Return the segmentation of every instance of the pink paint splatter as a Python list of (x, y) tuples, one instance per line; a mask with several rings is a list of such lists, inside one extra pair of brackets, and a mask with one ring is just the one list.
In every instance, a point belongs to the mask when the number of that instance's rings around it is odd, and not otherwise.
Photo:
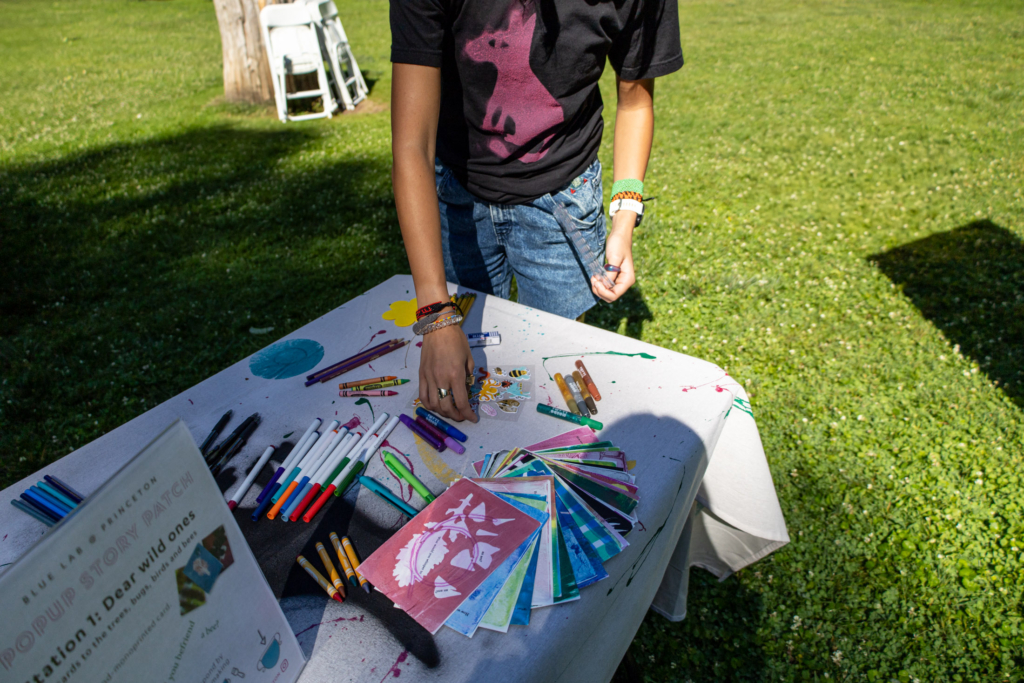
[(357, 617), (343, 617), (313, 624), (310, 626), (295, 634), (296, 637), (314, 628), (327, 624), (335, 623), (343, 621), (354, 621), (363, 622), (365, 615), (361, 615)]
[(347, 422), (341, 426), (348, 429), (351, 431), (358, 427), (362, 424), (360, 419), (358, 416), (354, 416)]
[(365, 349), (371, 345), (375, 337), (386, 333), (386, 330), (380, 330), (373, 335), (364, 347), (359, 350)]
[(416, 347), (422, 347), (423, 342), (421, 341), (415, 344)]
[(186, 399), (188, 400), (190, 404), (194, 405), (194, 402), (190, 399)]
[(390, 676), (397, 678), (401, 675), (401, 671), (398, 666), (408, 659), (409, 652), (408, 650), (404, 650), (398, 657), (395, 663), (388, 671), (381, 680), (381, 683)]

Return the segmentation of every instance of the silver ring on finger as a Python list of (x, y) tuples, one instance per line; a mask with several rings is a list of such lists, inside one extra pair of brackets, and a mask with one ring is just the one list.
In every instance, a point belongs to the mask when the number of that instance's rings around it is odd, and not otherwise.
[(451, 395), (451, 393), (448, 389), (438, 388), (437, 392), (440, 399), (444, 399)]

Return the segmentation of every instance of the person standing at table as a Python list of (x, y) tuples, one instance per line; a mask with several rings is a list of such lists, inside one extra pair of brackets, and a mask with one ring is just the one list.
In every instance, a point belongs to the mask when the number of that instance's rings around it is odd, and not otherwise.
[[(420, 398), (427, 408), (455, 420), (476, 419), (469, 405), (466, 381), (475, 366), (463, 329), (443, 322), (455, 312), (443, 307), (448, 298), (446, 280), (508, 299), (514, 274), (521, 303), (569, 318), (577, 318), (600, 300), (615, 301), (635, 282), (631, 237), (642, 216), (642, 183), (652, 147), (654, 79), (682, 67), (677, 0), (391, 0), (393, 181), (397, 211), (423, 321), (433, 319), (424, 332), (420, 371)], [(614, 136), (612, 226), (606, 238), (598, 151), (603, 133), (602, 100), (598, 85), (607, 58), (616, 73), (617, 104)], [(605, 256), (612, 289), (591, 276), (556, 216), (555, 201), (563, 207), (593, 254)]]

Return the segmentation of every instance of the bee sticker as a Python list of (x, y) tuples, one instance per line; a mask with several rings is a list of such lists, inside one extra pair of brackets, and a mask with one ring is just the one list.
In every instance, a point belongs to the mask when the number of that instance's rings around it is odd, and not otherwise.
[(525, 380), (529, 379), (529, 370), (525, 368), (518, 368), (511, 370), (507, 375), (515, 379), (520, 379)]

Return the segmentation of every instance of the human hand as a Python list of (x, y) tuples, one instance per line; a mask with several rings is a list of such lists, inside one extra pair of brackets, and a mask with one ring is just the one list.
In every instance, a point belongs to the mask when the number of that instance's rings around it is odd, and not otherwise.
[[(473, 375), (475, 365), (466, 335), (458, 325), (451, 325), (424, 335), (419, 372), (420, 385), (419, 398), (424, 407), (447, 418), (457, 421), (467, 420), (475, 422), (479, 419), (469, 406), (469, 396), (466, 378)], [(442, 400), (438, 394), (439, 387), (450, 391), (450, 395)]]
[(618, 267), (620, 272), (605, 272), (613, 284), (613, 289), (608, 289), (595, 277), (591, 278), (592, 289), (595, 295), (607, 302), (613, 302), (622, 296), (635, 282), (635, 273), (632, 255), (632, 239), (636, 216), (635, 212), (623, 209), (617, 212), (613, 218), (612, 229), (609, 233), (606, 240), (606, 263)]

